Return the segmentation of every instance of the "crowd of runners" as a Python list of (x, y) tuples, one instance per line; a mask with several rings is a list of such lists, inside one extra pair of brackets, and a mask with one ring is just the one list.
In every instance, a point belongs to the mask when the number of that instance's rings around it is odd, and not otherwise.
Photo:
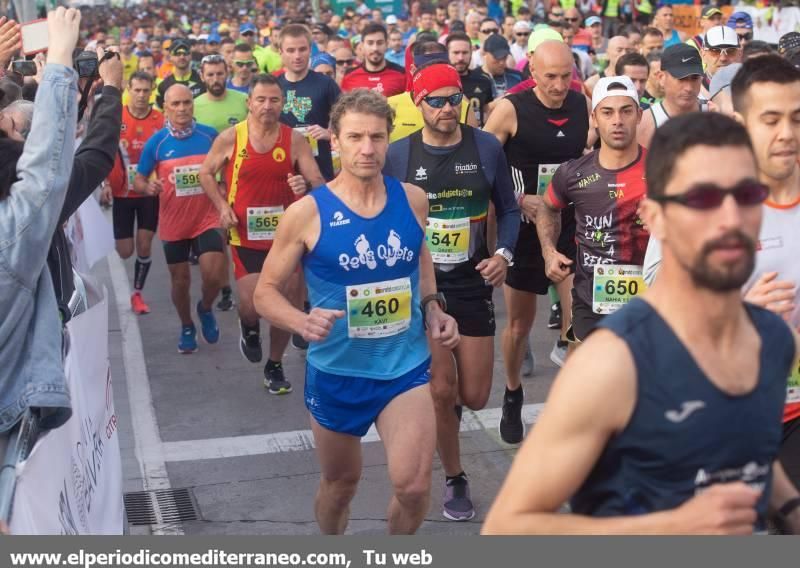
[[(800, 33), (786, 33), (777, 46), (755, 40), (749, 13), (702, 7), (699, 33), (689, 38), (673, 27), (672, 6), (622, 2), (412, 2), (405, 12), (387, 15), (360, 0), (340, 14), (288, 2), (234, 9), (207, 2), (188, 12), (171, 3), (67, 13), (65, 27), (82, 22), (76, 63), (84, 147), (113, 141), (98, 198), (111, 207), (117, 254), (134, 262), (132, 311), (147, 315), (147, 280), (156, 235), (168, 266), (175, 314), (150, 313), (175, 331), (177, 352), (203, 358), (198, 336), (211, 345), (221, 338), (214, 311), (239, 310), (241, 356), (261, 369), (268, 393), (282, 396), (302, 384), (321, 471), (314, 512), (323, 534), (344, 533), (361, 474), (361, 439), (374, 423), (386, 450), (393, 495), (388, 510), (389, 533), (414, 534), (430, 511), (433, 457), (437, 454), (445, 474), (442, 516), (464, 522), (476, 515), (458, 438), (463, 409), (484, 408), (493, 380), (506, 381), (498, 430), (504, 444), (523, 444), (482, 528), (485, 533), (750, 533), (771, 530), (800, 533), (800, 155)], [(44, 87), (50, 55), (29, 55), (37, 73), (16, 72), (22, 38), (16, 21), (0, 22), (2, 137), (25, 143), (35, 116), (31, 101)], [(523, 378), (537, 373), (530, 342), (539, 296), (549, 296), (548, 328), (560, 330), (549, 357), (561, 369), (532, 432), (523, 427)], [(305, 376), (286, 376), (281, 361), (290, 341), (307, 352)], [(493, 377), (496, 301), (504, 302), (507, 321), (499, 336), (505, 377)], [(95, 57), (95, 72), (85, 75), (77, 63), (82, 54)], [(191, 275), (201, 278), (201, 296), (191, 299)], [(270, 338), (264, 354), (262, 328)]]

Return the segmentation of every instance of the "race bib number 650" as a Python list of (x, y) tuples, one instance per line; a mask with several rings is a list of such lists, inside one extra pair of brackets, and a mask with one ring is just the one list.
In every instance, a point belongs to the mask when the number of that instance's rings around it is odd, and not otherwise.
[(348, 337), (373, 339), (396, 335), (408, 329), (411, 321), (411, 283), (409, 278), (402, 278), (394, 280), (346, 287), (347, 309)]
[(642, 276), (642, 267), (635, 265), (594, 265), (592, 304), (593, 312), (599, 314), (611, 314), (626, 304), (635, 296), (645, 291), (647, 287)]

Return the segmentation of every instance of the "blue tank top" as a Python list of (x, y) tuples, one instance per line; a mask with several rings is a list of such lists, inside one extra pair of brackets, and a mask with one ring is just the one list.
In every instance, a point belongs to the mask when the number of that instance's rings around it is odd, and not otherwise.
[(634, 299), (623, 309), (604, 319), (599, 326), (610, 330), (626, 342), (633, 356), (637, 374), (637, 397), (635, 409), (626, 428), (610, 440), (594, 468), (571, 502), (574, 513), (596, 516), (616, 516), (642, 514), (676, 508), (705, 488), (719, 482), (742, 481), (764, 492), (757, 505), (761, 529), (764, 522), (771, 487), (772, 467), (782, 438), (781, 419), (789, 370), (795, 354), (795, 341), (787, 325), (771, 312), (746, 304), (747, 311), (761, 339), (758, 382), (754, 390), (746, 395), (732, 396), (718, 389), (701, 370), (685, 347), (667, 324), (645, 300)]
[(681, 44), (680, 33), (674, 28), (670, 37), (668, 38), (664, 38), (664, 47), (665, 49), (673, 45)]
[(396, 379), (424, 363), (430, 356), (420, 310), (419, 277), (419, 255), (424, 239), (424, 233), (415, 216), (401, 183), (393, 177), (383, 176), (387, 197), (386, 205), (379, 215), (366, 219), (354, 212), (324, 185), (310, 193), (317, 205), (321, 226), (319, 240), (313, 249), (304, 256), (303, 265), (311, 307), (345, 310), (346, 316), (337, 320), (325, 342), (311, 342), (307, 355), (307, 362), (317, 369), (332, 374), (382, 380)]

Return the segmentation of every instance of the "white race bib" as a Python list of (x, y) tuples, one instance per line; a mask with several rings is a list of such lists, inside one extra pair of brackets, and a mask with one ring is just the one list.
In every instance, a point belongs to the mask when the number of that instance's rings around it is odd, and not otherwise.
[(372, 339), (393, 336), (403, 332), (409, 329), (411, 320), (411, 305), (412, 295), (410, 278), (406, 277), (394, 280), (346, 287), (348, 333), (348, 337)]

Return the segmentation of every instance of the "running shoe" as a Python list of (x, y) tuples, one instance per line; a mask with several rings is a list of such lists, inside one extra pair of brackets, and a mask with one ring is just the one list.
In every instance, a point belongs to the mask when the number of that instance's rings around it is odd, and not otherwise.
[(555, 344), (550, 354), (550, 359), (553, 363), (559, 367), (563, 367), (565, 363), (567, 357), (568, 349), (568, 342), (564, 340), (558, 339)]
[(562, 314), (561, 305), (559, 301), (551, 306), (551, 310), (548, 325), (548, 329), (560, 329), (562, 324)]
[(241, 354), (251, 363), (259, 363), (262, 359), (262, 348), (259, 328), (258, 325), (253, 328), (247, 328), (240, 320), (240, 340), (239, 345)]
[(508, 444), (519, 444), (523, 439), (525, 431), (521, 416), (524, 398), (521, 386), (517, 391), (510, 391), (506, 388), (503, 400), (502, 415), (499, 425), (499, 431), (501, 439)]
[(284, 376), (282, 365), (278, 365), (277, 367), (269, 368), (269, 362), (264, 369), (264, 385), (268, 390), (270, 394), (279, 395), (288, 394), (292, 392), (292, 385)]
[(463, 471), (460, 475), (452, 478), (446, 478), (445, 483), (443, 503), (443, 516), (448, 519), (454, 521), (467, 521), (473, 518), (475, 515), (473, 504), (470, 498), (469, 483)]
[(530, 346), (530, 342), (526, 342), (526, 350), (521, 369), (521, 374), (526, 377), (531, 377), (534, 373), (535, 365), (535, 361), (533, 353)]
[(197, 333), (194, 324), (182, 326), (182, 329), (178, 346), (178, 352), (184, 354), (190, 354), (196, 352), (198, 348), (197, 339)]
[(204, 311), (202, 309), (201, 302), (198, 302), (196, 309), (201, 325), (202, 334), (205, 341), (210, 344), (214, 344), (219, 340), (220, 332), (217, 322), (212, 310)]
[(232, 294), (232, 288), (225, 286), (221, 291), (221, 298), (216, 306), (219, 311), (231, 311), (235, 305)]
[(135, 314), (140, 315), (150, 313), (150, 308), (144, 301), (139, 291), (135, 291), (131, 297), (131, 304), (132, 310)]

